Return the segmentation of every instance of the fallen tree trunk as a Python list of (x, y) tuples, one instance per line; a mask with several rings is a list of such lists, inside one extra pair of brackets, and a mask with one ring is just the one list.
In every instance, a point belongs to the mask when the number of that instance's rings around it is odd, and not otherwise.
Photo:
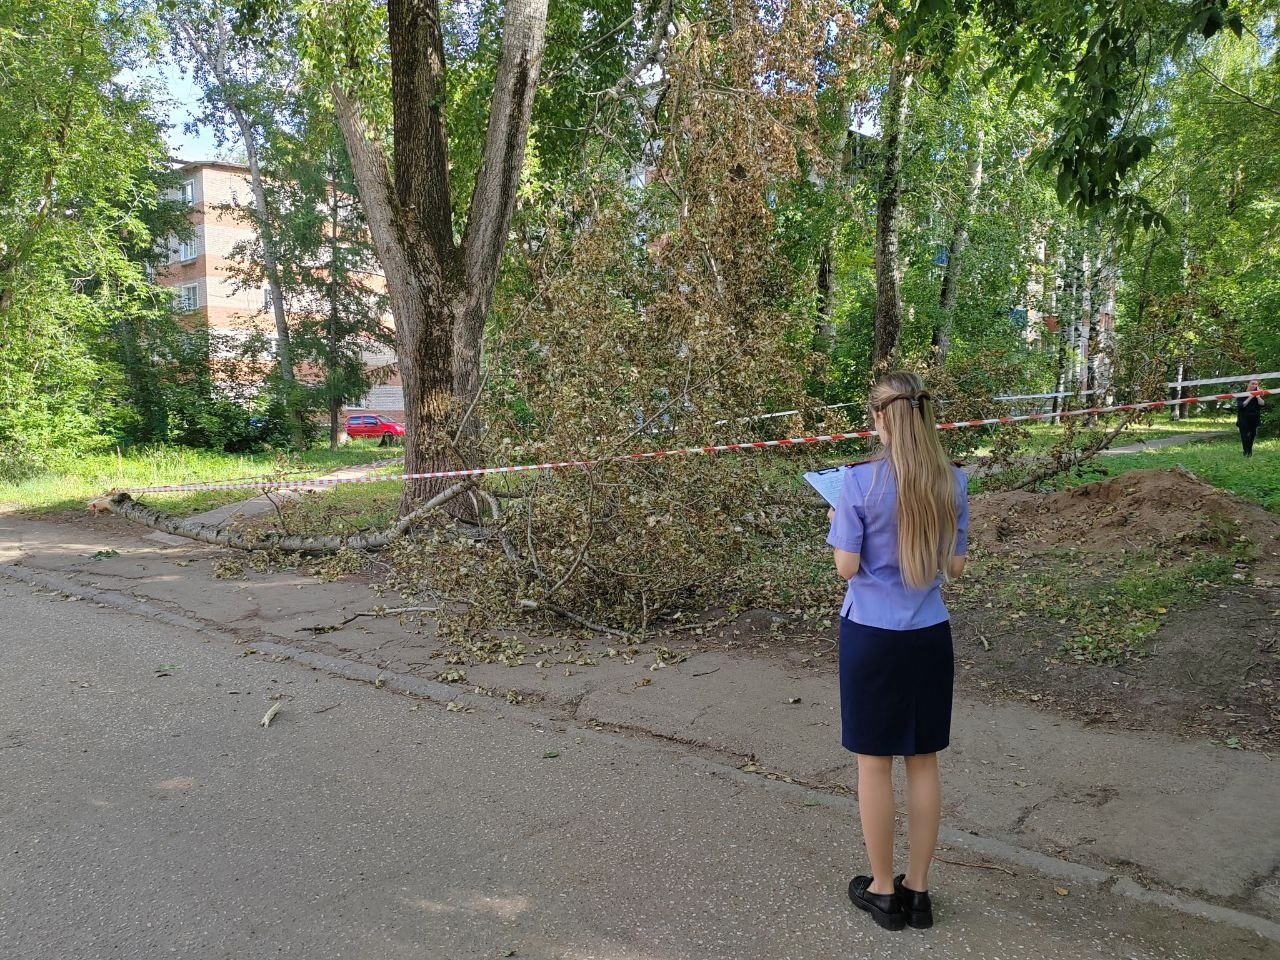
[(1044, 465), (1037, 469), (1033, 467), (1032, 472), (1028, 477), (1003, 489), (1014, 490), (1022, 490), (1046, 481), (1059, 474), (1067, 472), (1098, 456), (1111, 446), (1115, 439), (1137, 419), (1137, 415), (1131, 414), (1125, 416), (1119, 424), (1109, 430), (1094, 443), (1077, 451), (1070, 451), (1065, 454), (1041, 461)]
[(376, 551), (386, 547), (424, 516), (473, 486), (473, 481), (464, 481), (442, 491), (384, 530), (347, 536), (315, 536), (266, 533), (249, 537), (237, 531), (207, 525), (191, 519), (178, 518), (137, 502), (128, 493), (118, 492), (94, 501), (90, 506), (96, 511), (104, 511), (168, 534), (214, 545), (247, 551), (276, 549), (286, 552), (313, 555), (331, 554), (343, 549), (362, 551)]

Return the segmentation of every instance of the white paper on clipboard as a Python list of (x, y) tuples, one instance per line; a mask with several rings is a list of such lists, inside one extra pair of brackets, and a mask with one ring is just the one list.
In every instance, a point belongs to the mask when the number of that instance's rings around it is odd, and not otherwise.
[(804, 473), (804, 478), (832, 507), (836, 507), (843, 485), (843, 466), (836, 466), (822, 470)]

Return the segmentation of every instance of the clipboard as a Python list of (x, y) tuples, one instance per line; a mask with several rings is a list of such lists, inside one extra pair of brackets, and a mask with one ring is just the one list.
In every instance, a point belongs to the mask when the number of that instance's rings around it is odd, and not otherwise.
[(843, 466), (836, 466), (817, 471), (807, 472), (803, 474), (804, 479), (812, 488), (816, 490), (829, 505), (833, 507), (837, 505), (843, 485), (843, 471), (847, 468)]

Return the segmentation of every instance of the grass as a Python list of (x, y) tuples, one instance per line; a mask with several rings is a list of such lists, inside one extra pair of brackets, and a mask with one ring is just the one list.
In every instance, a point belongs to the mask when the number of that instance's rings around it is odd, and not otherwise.
[[(1115, 446), (1125, 446), (1182, 435), (1235, 430), (1234, 415), (1221, 414), (1199, 416), (1183, 421), (1172, 421), (1167, 414), (1155, 416), (1150, 422), (1138, 422), (1130, 425), (1115, 441)], [(1026, 425), (1030, 440), (1021, 448), (1027, 453), (1042, 453), (1052, 448), (1064, 431), (1062, 425), (1049, 423), (1032, 423)], [(1080, 423), (1074, 446), (1080, 446), (1097, 435), (1099, 429), (1107, 429), (1115, 424), (1112, 418), (1101, 418), (1099, 428), (1087, 428)], [(990, 443), (984, 443), (973, 452), (976, 457), (991, 454)]]
[(386, 528), (395, 520), (403, 486), (403, 481), (389, 481), (384, 483), (337, 486), (325, 491), (304, 493), (300, 498), (282, 503), (281, 510), (284, 522), (282, 527), (279, 516), (274, 512), (263, 513), (247, 519), (239, 525), (246, 530), (282, 532), (293, 535), (351, 535), (361, 530)]
[[(108, 490), (194, 482), (219, 482), (289, 473), (288, 479), (303, 479), (346, 467), (388, 458), (396, 453), (369, 441), (354, 441), (333, 452), (321, 447), (295, 454), (274, 453), (233, 454), (171, 446), (162, 446), (83, 456), (59, 462), (41, 474), (16, 483), (0, 484), (0, 509), (12, 509), (36, 515), (83, 509), (87, 502)], [(172, 513), (196, 512), (251, 497), (253, 491), (238, 490), (153, 494), (147, 496), (148, 503)]]

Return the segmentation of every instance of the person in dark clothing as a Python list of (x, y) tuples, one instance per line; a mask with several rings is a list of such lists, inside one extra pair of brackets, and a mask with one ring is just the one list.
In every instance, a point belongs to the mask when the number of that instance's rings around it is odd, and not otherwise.
[[(1266, 401), (1260, 396), (1251, 396), (1236, 398), (1237, 410), (1237, 424), (1240, 434), (1244, 456), (1248, 458), (1252, 456), (1252, 449), (1261, 418), (1261, 409)], [(1259, 381), (1255, 379), (1249, 382), (1246, 390), (1251, 391), (1259, 390)]]

